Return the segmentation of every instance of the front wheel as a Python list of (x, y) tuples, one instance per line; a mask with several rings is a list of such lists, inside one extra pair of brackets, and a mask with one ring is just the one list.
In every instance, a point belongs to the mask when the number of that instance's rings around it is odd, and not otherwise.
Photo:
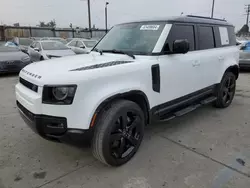
[(219, 86), (218, 85), (217, 95), (217, 99), (215, 102), (215, 106), (218, 108), (225, 108), (229, 106), (231, 104), (235, 94), (236, 86), (236, 80), (235, 75), (231, 72), (226, 72), (224, 75), (222, 80)]
[(93, 155), (99, 160), (104, 163), (108, 165), (115, 166), (119, 166), (124, 164), (130, 160), (134, 155), (137, 151), (140, 145), (143, 138), (145, 121), (144, 115), (140, 107), (135, 103), (131, 101), (123, 100), (118, 100), (120, 101), (113, 102), (108, 110), (102, 112), (101, 117), (97, 121), (95, 132), (92, 142), (92, 147)]

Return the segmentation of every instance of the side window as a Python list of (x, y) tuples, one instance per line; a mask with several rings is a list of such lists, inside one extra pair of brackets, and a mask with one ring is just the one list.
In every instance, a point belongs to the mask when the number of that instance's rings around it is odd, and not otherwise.
[(41, 46), (40, 43), (37, 43), (36, 48), (39, 48), (37, 49), (41, 50)]
[(221, 44), (222, 46), (229, 45), (229, 38), (228, 31), (226, 27), (219, 27), (219, 31), (221, 40)]
[(80, 47), (84, 46), (82, 42), (81, 41), (77, 41), (77, 43), (76, 47), (80, 48)]
[(33, 42), (30, 46), (32, 48), (34, 48), (36, 43), (37, 42)]
[(199, 46), (199, 50), (201, 50), (210, 49), (215, 47), (214, 37), (213, 28), (210, 26), (198, 26), (198, 36)]
[(167, 39), (168, 49), (163, 49), (169, 51), (173, 50), (172, 49), (173, 43), (175, 40), (187, 39), (190, 44), (190, 51), (194, 51), (195, 49), (195, 45), (194, 30), (194, 26), (190, 25), (173, 25)]
[(78, 41), (73, 41), (69, 43), (69, 46), (75, 47), (77, 42)]
[(226, 28), (228, 29), (229, 40), (229, 44), (232, 46), (235, 46), (236, 44), (236, 35), (234, 29), (235, 28), (231, 26), (231, 27)]
[(41, 50), (41, 46), (40, 43), (36, 42), (35, 47), (35, 48), (39, 48), (37, 49)]

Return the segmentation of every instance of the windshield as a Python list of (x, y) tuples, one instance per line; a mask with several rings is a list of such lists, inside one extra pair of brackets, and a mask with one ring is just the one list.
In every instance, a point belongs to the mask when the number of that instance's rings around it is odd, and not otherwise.
[(26, 38), (19, 38), (19, 44), (22, 45), (26, 46), (30, 46), (30, 45), (33, 41), (33, 40)]
[(67, 44), (67, 41), (63, 39), (57, 38), (52, 38), (49, 40), (58, 41), (64, 44)]
[(60, 42), (54, 41), (50, 41), (46, 42), (42, 42), (41, 44), (43, 49), (46, 50), (64, 50), (68, 49), (65, 45)]
[(95, 41), (83, 41), (87, 48), (91, 48), (94, 47), (97, 42)]
[(159, 22), (142, 22), (140, 23), (133, 23), (118, 25), (113, 27), (107, 34), (99, 43), (95, 48), (104, 52), (105, 52), (106, 49), (108, 51), (113, 50), (120, 50), (126, 52), (130, 52), (134, 54), (138, 54), (144, 55), (151, 54), (160, 36), (165, 25), (165, 23)]

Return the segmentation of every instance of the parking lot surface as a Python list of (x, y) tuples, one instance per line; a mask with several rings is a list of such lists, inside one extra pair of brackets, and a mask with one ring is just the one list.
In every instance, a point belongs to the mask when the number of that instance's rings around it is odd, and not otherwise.
[(93, 158), (89, 147), (79, 148), (63, 144), (46, 141), (33, 133), (25, 124), (18, 114), (15, 104), (14, 86), (17, 81), (17, 75), (0, 77), (0, 171), (0, 188), (28, 188), (32, 187), (43, 188), (144, 188), (158, 188), (162, 187), (179, 188), (249, 188), (250, 182), (250, 73), (242, 73), (237, 83), (237, 90), (235, 98), (231, 106), (226, 109), (216, 109), (211, 106), (206, 106), (180, 118), (175, 119), (167, 123), (147, 126), (144, 140), (140, 149), (133, 159), (122, 167), (115, 168), (105, 166)]

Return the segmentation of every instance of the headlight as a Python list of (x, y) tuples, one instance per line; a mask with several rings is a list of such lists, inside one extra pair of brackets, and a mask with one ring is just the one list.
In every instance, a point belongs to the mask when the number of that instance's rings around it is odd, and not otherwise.
[(65, 104), (67, 105), (72, 104), (76, 90), (77, 86), (75, 85), (69, 85), (65, 86), (44, 86), (43, 93), (43, 95), (42, 102), (46, 104)]

